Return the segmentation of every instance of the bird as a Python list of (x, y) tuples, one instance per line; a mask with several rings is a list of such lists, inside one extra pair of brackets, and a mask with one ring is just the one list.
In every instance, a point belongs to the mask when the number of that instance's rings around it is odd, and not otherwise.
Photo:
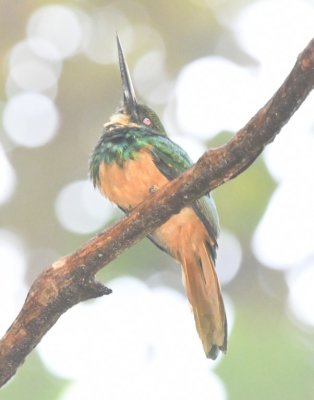
[[(94, 186), (107, 198), (127, 214), (156, 191), (178, 176), (194, 164), (186, 152), (169, 138), (161, 121), (153, 110), (137, 100), (126, 61), (118, 35), (116, 36), (123, 96), (122, 101), (114, 113), (104, 125), (101, 137), (93, 151), (89, 163), (89, 173)], [(178, 214), (172, 216), (163, 224), (148, 236), (153, 243), (171, 256), (181, 265), (183, 285), (194, 315), (195, 325), (207, 358), (216, 359), (220, 352), (227, 353), (227, 323), (225, 309), (220, 287), (215, 268), (219, 223), (217, 211), (212, 196), (208, 193), (188, 207), (183, 208)]]

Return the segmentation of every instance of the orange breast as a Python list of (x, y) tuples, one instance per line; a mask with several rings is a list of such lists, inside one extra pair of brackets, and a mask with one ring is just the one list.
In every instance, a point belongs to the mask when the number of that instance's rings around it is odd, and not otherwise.
[[(150, 195), (152, 191), (164, 186), (168, 180), (158, 169), (154, 163), (148, 149), (142, 149), (134, 160), (129, 160), (124, 163), (123, 168), (115, 163), (109, 164), (101, 163), (99, 170), (100, 191), (110, 200), (125, 209), (129, 209), (133, 208), (144, 200)], [(164, 224), (155, 231), (155, 234), (159, 240), (175, 258), (180, 259), (180, 253), (181, 249), (187, 246), (192, 248), (200, 243), (207, 235), (207, 231), (191, 207), (186, 207), (178, 214), (173, 216)]]
[(113, 202), (126, 209), (133, 208), (149, 196), (152, 191), (159, 188), (167, 183), (168, 179), (160, 173), (153, 161), (148, 149), (143, 149), (138, 152), (134, 160), (129, 160), (124, 163), (123, 168), (115, 163), (109, 164), (101, 163), (99, 170), (99, 179), (100, 183), (99, 188), (101, 192)]

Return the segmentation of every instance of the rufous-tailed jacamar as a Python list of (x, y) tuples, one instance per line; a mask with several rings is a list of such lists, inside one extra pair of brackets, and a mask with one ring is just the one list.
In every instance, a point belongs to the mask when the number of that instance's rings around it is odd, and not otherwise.
[[(168, 138), (164, 128), (157, 115), (148, 107), (137, 102), (128, 69), (118, 37), (117, 38), (118, 52), (123, 91), (123, 102), (116, 112), (104, 126), (104, 131), (90, 159), (90, 174), (94, 184), (107, 198), (116, 204), (126, 213), (150, 196), (153, 192), (192, 166), (192, 162), (186, 152)], [(225, 352), (227, 345), (227, 326), (224, 306), (215, 269), (218, 228), (218, 217), (214, 202), (209, 194), (182, 210), (148, 236), (157, 246), (175, 258), (182, 265), (182, 276), (187, 296), (192, 307), (197, 330), (207, 357), (215, 360), (220, 350)]]

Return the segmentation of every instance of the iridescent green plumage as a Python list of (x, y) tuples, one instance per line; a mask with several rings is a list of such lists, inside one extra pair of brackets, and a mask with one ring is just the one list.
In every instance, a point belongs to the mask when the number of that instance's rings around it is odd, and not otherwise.
[[(114, 162), (123, 168), (124, 162), (130, 159), (134, 160), (141, 149), (147, 147), (151, 153), (157, 168), (170, 180), (175, 178), (193, 165), (192, 161), (188, 155), (183, 149), (168, 138), (165, 133), (160, 134), (149, 128), (144, 126), (140, 128), (124, 127), (119, 127), (105, 131), (95, 149), (90, 162), (90, 174), (95, 187), (99, 182), (99, 167), (102, 162), (109, 164)], [(217, 237), (218, 232), (218, 217), (215, 205), (210, 196), (205, 196), (197, 201), (193, 207), (208, 229)]]
[(99, 165), (101, 161), (108, 163), (116, 162), (122, 166), (124, 161), (135, 158), (137, 152), (144, 147), (150, 147), (156, 158), (156, 162), (164, 163), (172, 166), (173, 172), (171, 178), (173, 178), (177, 175), (175, 172), (181, 173), (193, 164), (186, 152), (163, 134), (144, 126), (140, 128), (124, 127), (118, 127), (113, 130), (105, 131), (95, 149), (91, 161), (91, 174), (94, 184), (96, 184)]

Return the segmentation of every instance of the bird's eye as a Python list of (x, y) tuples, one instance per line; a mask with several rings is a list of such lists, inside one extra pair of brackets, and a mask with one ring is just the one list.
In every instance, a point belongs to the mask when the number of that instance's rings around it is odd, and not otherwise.
[(153, 123), (152, 122), (148, 117), (145, 117), (143, 120), (144, 125), (149, 126)]

